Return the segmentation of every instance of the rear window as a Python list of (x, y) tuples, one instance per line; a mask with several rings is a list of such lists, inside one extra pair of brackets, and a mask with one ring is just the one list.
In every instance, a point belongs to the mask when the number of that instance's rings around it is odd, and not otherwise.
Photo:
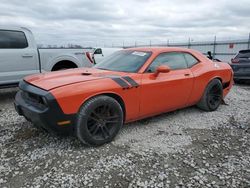
[(17, 49), (29, 47), (28, 46), (27, 40), (24, 33), (20, 31), (14, 31), (4, 30), (0, 30), (0, 49)]
[(184, 56), (187, 62), (189, 68), (193, 66), (199, 62), (195, 57), (190, 54), (186, 53), (184, 53)]
[(250, 58), (250, 52), (246, 52), (244, 53), (240, 53), (235, 57), (238, 58)]

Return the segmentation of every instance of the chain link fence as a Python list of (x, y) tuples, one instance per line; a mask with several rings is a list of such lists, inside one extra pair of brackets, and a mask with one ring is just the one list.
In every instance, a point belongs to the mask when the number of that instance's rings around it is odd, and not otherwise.
[(213, 58), (228, 62), (230, 62), (233, 57), (241, 50), (250, 49), (250, 35), (249, 33), (249, 38), (244, 40), (235, 40), (217, 41), (215, 36), (214, 41), (195, 42), (191, 42), (191, 39), (187, 42), (181, 43), (171, 43), (168, 41), (167, 43), (159, 44), (151, 44), (151, 41), (147, 44), (139, 44), (135, 42), (134, 45), (130, 45), (124, 46), (126, 45), (118, 46), (115, 47), (119, 47), (127, 48), (132, 47), (144, 47), (148, 46), (173, 47), (181, 47), (193, 49), (197, 50), (203, 53), (203, 54), (207, 54), (208, 51), (211, 51)]

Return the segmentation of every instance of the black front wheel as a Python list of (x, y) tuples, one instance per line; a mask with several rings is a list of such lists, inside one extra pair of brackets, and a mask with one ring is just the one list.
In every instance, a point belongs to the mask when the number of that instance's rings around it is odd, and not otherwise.
[(108, 96), (101, 95), (91, 99), (84, 103), (80, 110), (78, 114), (78, 119), (76, 127), (76, 133), (78, 138), (84, 143), (88, 145), (94, 145), (96, 146), (104, 144), (113, 140), (113, 139), (117, 134), (121, 128), (123, 124), (123, 111), (120, 104), (113, 98)]

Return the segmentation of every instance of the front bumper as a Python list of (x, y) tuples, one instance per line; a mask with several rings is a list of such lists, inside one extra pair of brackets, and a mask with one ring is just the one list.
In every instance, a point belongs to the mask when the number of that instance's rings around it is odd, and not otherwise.
[(247, 75), (235, 74), (234, 79), (237, 80), (250, 80), (250, 75)]
[(16, 110), (18, 114), (24, 116), (28, 121), (32, 122), (36, 126), (51, 132), (62, 134), (73, 134), (74, 130), (75, 118), (75, 114), (64, 114), (62, 110), (53, 95), (47, 91), (41, 89), (32, 85), (31, 85), (24, 81), (21, 81), (19, 85), (20, 91), (16, 95), (14, 104)]

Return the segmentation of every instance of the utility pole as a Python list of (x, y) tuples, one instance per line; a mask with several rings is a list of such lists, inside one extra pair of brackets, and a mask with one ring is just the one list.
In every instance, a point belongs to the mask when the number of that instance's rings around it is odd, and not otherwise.
[(190, 45), (191, 41), (190, 37), (189, 36), (188, 43), (188, 48), (190, 48), (190, 47), (191, 43)]
[(151, 46), (151, 39), (150, 41), (150, 48)]
[(169, 46), (169, 38), (167, 41), (167, 46)]
[(215, 59), (216, 49), (216, 35), (214, 38), (213, 51), (213, 59)]

